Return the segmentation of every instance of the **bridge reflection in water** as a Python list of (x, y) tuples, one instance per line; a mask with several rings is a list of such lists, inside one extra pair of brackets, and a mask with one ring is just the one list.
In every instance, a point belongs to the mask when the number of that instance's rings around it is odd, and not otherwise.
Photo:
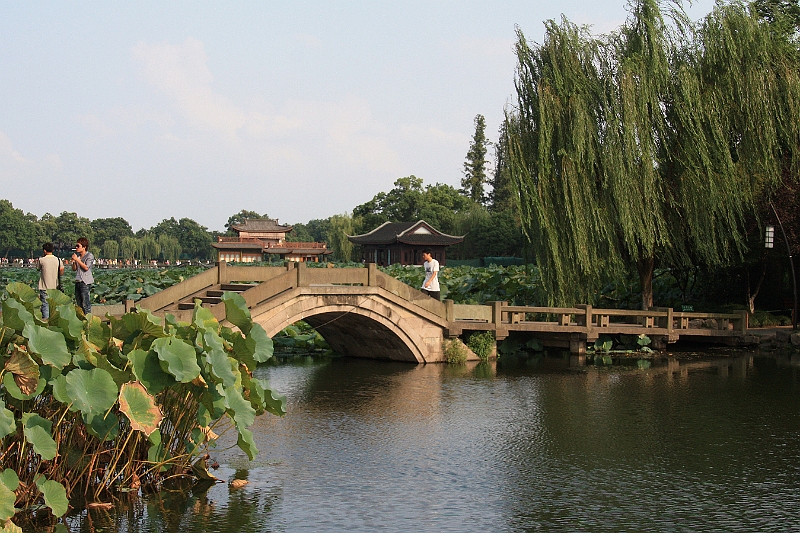
[(215, 267), (138, 302), (125, 301), (125, 312), (135, 306), (148, 309), (158, 316), (173, 314), (179, 320), (188, 320), (197, 299), (221, 321), (226, 311), (220, 298), (225, 291), (240, 292), (254, 318), (271, 336), (302, 319), (318, 330), (334, 350), (348, 356), (425, 363), (444, 361), (443, 342), (446, 338), (462, 337), (474, 331), (492, 331), (498, 341), (516, 332), (535, 337), (546, 347), (569, 349), (575, 364), (585, 363), (586, 342), (593, 342), (601, 335), (648, 335), (657, 349), (682, 339), (704, 340), (732, 345), (752, 343), (756, 340), (747, 335), (747, 312), (727, 314), (680, 313), (668, 308), (654, 308), (644, 311), (593, 308), (589, 304), (570, 308), (511, 306), (504, 302), (490, 302), (486, 305), (463, 305), (447, 300), (440, 302), (378, 270), (374, 263), (362, 268), (307, 268), (305, 264), (289, 262), (282, 267), (229, 266), (221, 261)]

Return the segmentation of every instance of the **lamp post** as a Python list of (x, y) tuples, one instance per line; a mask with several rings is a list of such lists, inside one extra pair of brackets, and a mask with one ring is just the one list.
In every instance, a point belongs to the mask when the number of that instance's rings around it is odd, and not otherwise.
[[(770, 201), (770, 205), (772, 209), (782, 233), (787, 247), (793, 286), (793, 296), (794, 296), (792, 313), (793, 321), (793, 329), (798, 330), (798, 297), (796, 277), (793, 261), (792, 252), (788, 239), (781, 221), (773, 204)], [(774, 227), (767, 225), (765, 237), (765, 247), (772, 248), (772, 244), (774, 237)]]

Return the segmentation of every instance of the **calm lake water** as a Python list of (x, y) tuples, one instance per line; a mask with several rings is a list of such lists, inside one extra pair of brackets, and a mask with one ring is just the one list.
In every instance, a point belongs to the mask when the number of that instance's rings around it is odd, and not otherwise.
[(262, 416), (253, 428), (261, 454), (253, 464), (235, 447), (211, 455), (222, 465), (214, 474), (226, 480), (247, 479), (250, 483), (240, 490), (221, 484), (168, 491), (135, 499), (114, 512), (94, 511), (69, 518), (71, 532), (371, 532), (378, 531), (445, 532), (791, 531), (800, 531), (800, 358), (718, 354), (656, 361), (648, 368), (625, 366), (571, 370), (552, 360), (460, 367), (441, 365), (424, 366), (342, 359), (264, 367), (258, 371), (289, 398), (287, 417)]

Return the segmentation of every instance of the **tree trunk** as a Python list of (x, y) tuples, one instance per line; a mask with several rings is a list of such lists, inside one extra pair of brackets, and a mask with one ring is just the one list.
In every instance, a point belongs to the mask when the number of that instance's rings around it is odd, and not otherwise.
[(754, 289), (755, 290), (751, 290), (749, 269), (747, 269), (747, 275), (748, 309), (751, 316), (754, 312), (754, 302), (760, 290), (762, 283), (765, 278), (766, 268), (766, 261), (762, 261), (762, 270), (759, 278)]
[(654, 263), (654, 257), (647, 258), (642, 258), (637, 261), (637, 267), (639, 275), (642, 292), (642, 310), (647, 310), (653, 306), (653, 283)]

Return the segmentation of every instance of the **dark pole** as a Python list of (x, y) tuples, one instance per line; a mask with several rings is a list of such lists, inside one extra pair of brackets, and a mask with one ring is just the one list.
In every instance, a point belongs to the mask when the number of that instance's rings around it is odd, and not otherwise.
[(770, 202), (771, 207), (781, 229), (787, 248), (789, 260), (792, 279), (794, 300), (793, 305), (793, 310), (792, 314), (793, 318), (793, 329), (798, 330), (798, 295), (796, 278), (791, 248), (788, 239), (781, 221), (773, 204)]

